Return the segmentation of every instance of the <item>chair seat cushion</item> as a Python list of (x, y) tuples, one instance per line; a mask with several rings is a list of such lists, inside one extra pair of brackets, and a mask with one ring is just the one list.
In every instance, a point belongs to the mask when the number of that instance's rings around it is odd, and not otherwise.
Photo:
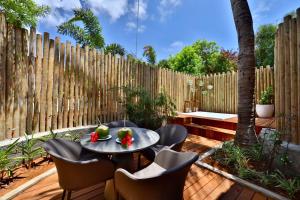
[(138, 178), (144, 178), (142, 179), (154, 177), (159, 175), (165, 172), (167, 170), (156, 163), (153, 162), (152, 164), (145, 168), (141, 170), (134, 173), (134, 175)]
[(159, 145), (155, 145), (155, 146), (148, 148), (142, 151), (143, 156), (145, 156), (148, 160), (153, 161), (154, 161), (155, 156), (159, 153), (157, 152), (159, 152), (164, 149), (170, 149), (170, 147), (169, 146)]

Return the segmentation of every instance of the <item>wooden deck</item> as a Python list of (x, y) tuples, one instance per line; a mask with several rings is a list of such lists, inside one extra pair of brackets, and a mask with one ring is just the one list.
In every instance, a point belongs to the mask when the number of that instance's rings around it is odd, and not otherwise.
[[(187, 177), (184, 189), (184, 200), (198, 200), (205, 199), (212, 200), (216, 199), (237, 200), (267, 200), (268, 198), (261, 194), (253, 191), (221, 176), (203, 168), (193, 165)], [(17, 200), (57, 200), (61, 199), (62, 191), (59, 186), (57, 174), (54, 174), (28, 189), (14, 199)], [(209, 139), (199, 136), (193, 135), (189, 135), (183, 147), (183, 151), (194, 151), (200, 153), (207, 151), (209, 148), (221, 143), (218, 141)], [(72, 199), (77, 200), (95, 199), (99, 200), (104, 199), (103, 193), (104, 191), (104, 182), (99, 184), (79, 191), (72, 192)], [(137, 166), (136, 160), (132, 165)]]

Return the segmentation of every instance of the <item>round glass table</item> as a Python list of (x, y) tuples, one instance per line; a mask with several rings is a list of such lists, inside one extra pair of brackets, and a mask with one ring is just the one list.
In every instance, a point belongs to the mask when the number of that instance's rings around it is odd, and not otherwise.
[(110, 138), (111, 139), (94, 142), (94, 143), (90, 141), (90, 133), (83, 136), (80, 141), (81, 145), (86, 149), (95, 152), (105, 154), (126, 154), (140, 151), (154, 145), (159, 141), (160, 137), (157, 133), (151, 130), (145, 129), (143, 128), (129, 127), (133, 132), (133, 136), (134, 140), (130, 146), (126, 148), (127, 147), (122, 147), (122, 145), (121, 144), (116, 142), (117, 137), (117, 133), (119, 129), (123, 128), (124, 127), (119, 127), (117, 128), (110, 128), (109, 133), (112, 137)]

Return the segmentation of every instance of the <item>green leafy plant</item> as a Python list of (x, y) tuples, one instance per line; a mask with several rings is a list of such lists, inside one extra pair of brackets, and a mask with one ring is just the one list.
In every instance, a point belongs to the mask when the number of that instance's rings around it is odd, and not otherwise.
[(16, 140), (6, 148), (0, 150), (0, 171), (1, 175), (0, 180), (2, 181), (6, 174), (8, 177), (12, 177), (13, 175), (14, 166), (15, 166), (14, 158), (11, 156), (13, 152), (16, 148), (17, 142), (18, 144), (19, 139)]
[(274, 185), (275, 181), (273, 177), (275, 175), (273, 174), (269, 174), (268, 172), (266, 173), (261, 173), (259, 177), (259, 179), (260, 183), (267, 186), (270, 185)]
[(275, 180), (277, 184), (276, 188), (277, 187), (278, 187), (284, 190), (288, 193), (289, 198), (293, 199), (295, 195), (299, 190), (300, 192), (300, 179), (299, 177), (291, 178), (287, 178), (283, 173), (278, 170), (277, 169), (277, 173), (273, 175), (273, 177)]
[[(104, 39), (102, 35), (102, 29), (97, 17), (94, 14), (90, 9), (80, 8), (82, 9), (75, 9), (73, 10), (74, 14), (74, 16), (69, 20), (63, 23), (57, 27), (60, 34), (67, 35), (73, 38), (80, 44), (84, 47), (84, 46), (88, 46), (92, 48), (96, 48), (99, 49), (103, 48), (105, 44)], [(75, 24), (75, 22), (82, 22), (83, 24), (83, 28), (80, 26)]]
[(124, 56), (126, 53), (125, 47), (124, 49), (120, 44), (114, 43), (107, 45), (104, 49), (104, 53), (107, 54), (109, 53), (114, 56), (115, 55), (117, 55)]
[(245, 149), (245, 154), (250, 160), (257, 161), (261, 161), (263, 158), (263, 145), (261, 143), (257, 143), (259, 144), (256, 144), (250, 147)]
[(156, 53), (153, 47), (149, 45), (145, 46), (144, 49), (143, 56), (146, 57), (147, 62), (150, 64), (154, 65), (156, 62)]
[(45, 153), (42, 147), (38, 146), (37, 144), (39, 140), (35, 139), (33, 134), (31, 135), (26, 134), (28, 133), (24, 133), (25, 139), (25, 141), (20, 143), (19, 144), (18, 146), (20, 150), (22, 155), (17, 159), (21, 159), (26, 168), (30, 168), (34, 166), (34, 159), (44, 154)]
[(50, 6), (40, 6), (33, 0), (0, 0), (0, 12), (4, 12), (6, 17), (7, 22), (21, 28), (21, 27), (32, 26), (32, 27), (36, 27), (38, 18), (43, 17), (48, 14), (50, 10)]
[(123, 99), (121, 99), (123, 106), (128, 117), (130, 121), (132, 121), (141, 127), (149, 128), (150, 129), (155, 130), (161, 126), (163, 122), (168, 120), (171, 117), (175, 115), (175, 111), (176, 107), (169, 96), (162, 92), (155, 96), (156, 97), (151, 97), (150, 93), (143, 88), (132, 88), (128, 86), (124, 86), (126, 87), (122, 87), (125, 95)]
[(40, 141), (45, 142), (51, 139), (55, 139), (58, 138), (58, 133), (54, 133), (52, 129), (50, 129), (50, 134), (42, 137), (37, 139), (40, 140)]
[(68, 140), (74, 141), (75, 142), (79, 142), (81, 137), (82, 137), (83, 133), (82, 131), (74, 131), (76, 132), (72, 131), (70, 131), (66, 133), (63, 135), (63, 139), (64, 138)]
[(271, 85), (270, 87), (269, 87), (264, 91), (262, 92), (261, 97), (259, 101), (259, 104), (265, 105), (268, 104), (272, 104), (273, 102), (273, 89)]
[(221, 150), (222, 151), (224, 156), (221, 161), (223, 163), (226, 165), (230, 165), (236, 167), (234, 168), (238, 169), (242, 167), (246, 167), (248, 162), (248, 160), (243, 149), (237, 146), (232, 142), (224, 142), (224, 143)]
[(248, 167), (241, 167), (243, 166), (239, 167), (237, 171), (239, 176), (242, 178), (247, 179), (256, 179), (258, 176), (258, 174), (256, 170), (247, 168)]

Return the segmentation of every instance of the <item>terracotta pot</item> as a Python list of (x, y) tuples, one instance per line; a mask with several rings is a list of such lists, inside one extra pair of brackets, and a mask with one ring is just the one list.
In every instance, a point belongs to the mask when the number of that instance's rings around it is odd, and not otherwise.
[(256, 112), (258, 117), (263, 118), (269, 118), (273, 116), (274, 110), (274, 105), (272, 104), (263, 105), (259, 104), (256, 104)]

